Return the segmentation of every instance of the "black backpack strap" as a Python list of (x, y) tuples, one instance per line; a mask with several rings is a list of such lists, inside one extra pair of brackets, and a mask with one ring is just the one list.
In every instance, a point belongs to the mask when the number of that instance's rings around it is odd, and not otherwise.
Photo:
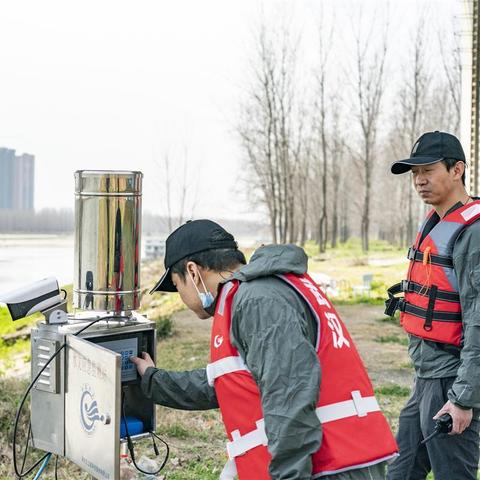
[(402, 299), (394, 296), (397, 294), (402, 292), (402, 281), (390, 287), (387, 291), (389, 298), (385, 302), (385, 315), (393, 317), (395, 313), (398, 308), (399, 302)]
[[(432, 287), (427, 287), (418, 283), (412, 281), (404, 280), (400, 284), (404, 293), (414, 293), (426, 296), (430, 296), (430, 291)], [(440, 300), (452, 302), (459, 302), (460, 300), (459, 294), (457, 292), (453, 292), (441, 290), (439, 290), (437, 286), (436, 288), (436, 298)]]
[[(429, 254), (429, 263), (439, 266), (453, 268), (453, 260), (451, 256), (435, 254)], [(414, 247), (410, 247), (408, 251), (407, 258), (411, 261), (419, 262), (423, 262), (424, 254)]]
[(423, 328), (427, 331), (431, 331), (432, 329), (432, 324), (435, 304), (437, 293), (438, 288), (434, 285), (433, 284), (430, 288), (429, 293), (429, 301), (428, 306), (426, 311), (425, 320)]
[(435, 285), (427, 287), (415, 282), (407, 280), (402, 280), (402, 281), (390, 287), (387, 291), (389, 297), (385, 302), (385, 314), (389, 316), (393, 316), (397, 310), (401, 310), (401, 301), (405, 302), (403, 297), (395, 297), (395, 295), (403, 293), (415, 293), (421, 295), (428, 296), (429, 300), (429, 307), (424, 312), (430, 312), (426, 317), (426, 329), (431, 329), (431, 322), (433, 318), (433, 312), (436, 299), (444, 301), (457, 303), (461, 301), (458, 293), (441, 290)]
[[(398, 301), (398, 309), (403, 312), (411, 314), (420, 318), (426, 319), (428, 310), (411, 304), (407, 302), (402, 298)], [(462, 316), (461, 312), (453, 312), (437, 311), (433, 311), (432, 318), (433, 321), (448, 322), (462, 322)]]

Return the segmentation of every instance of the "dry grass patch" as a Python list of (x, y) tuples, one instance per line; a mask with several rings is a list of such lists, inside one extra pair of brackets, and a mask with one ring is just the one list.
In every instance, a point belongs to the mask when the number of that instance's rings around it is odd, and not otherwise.
[[(396, 431), (399, 411), (406, 401), (412, 378), (412, 369), (404, 344), (404, 335), (397, 322), (383, 316), (383, 307), (363, 304), (338, 306), (338, 310), (353, 337), (377, 391), (379, 402), (391, 425)], [(171, 446), (171, 457), (162, 475), (170, 480), (217, 479), (225, 461), (225, 434), (219, 411), (186, 412), (157, 407), (157, 431)], [(158, 342), (157, 365), (169, 370), (189, 370), (204, 367), (209, 359), (209, 348), (211, 320), (199, 320), (192, 313), (185, 310), (177, 294), (146, 296), (142, 299), (142, 312), (153, 320), (168, 318), (173, 322), (170, 334)], [(11, 425), (19, 398), (25, 386), (25, 381), (2, 379), (0, 385), (0, 416), (0, 478), (14, 478), (11, 469)], [(352, 257), (345, 256), (332, 262), (325, 262), (317, 259), (310, 262), (320, 270), (337, 278), (345, 274), (353, 282), (360, 283), (362, 274), (369, 272), (370, 266), (359, 265), (352, 268)], [(160, 262), (142, 267), (142, 284), (150, 288), (155, 284), (161, 272)], [(88, 475), (81, 473), (77, 467), (61, 459), (58, 478), (88, 479)], [(138, 445), (138, 459), (143, 455), (152, 456), (151, 442), (147, 439)], [(385, 279), (397, 275), (398, 266), (385, 268)], [(42, 478), (53, 479), (50, 468)], [(398, 254), (386, 252), (386, 256)]]

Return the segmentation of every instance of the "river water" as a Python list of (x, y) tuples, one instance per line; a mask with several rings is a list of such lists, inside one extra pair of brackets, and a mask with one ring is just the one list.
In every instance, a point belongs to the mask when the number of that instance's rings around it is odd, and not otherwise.
[(56, 277), (61, 285), (73, 283), (73, 264), (74, 260), (73, 251), (73, 235), (67, 236), (39, 235), (0, 235), (0, 293), (51, 276)]
[[(33, 234), (29, 235), (14, 235), (0, 234), (0, 293), (40, 280), (46, 277), (53, 276), (57, 278), (60, 285), (73, 284), (74, 242), (74, 235), (66, 235), (62, 236)], [(257, 246), (261, 243), (259, 240), (247, 237), (241, 237), (237, 239), (241, 248)], [(143, 251), (142, 258), (146, 258)]]

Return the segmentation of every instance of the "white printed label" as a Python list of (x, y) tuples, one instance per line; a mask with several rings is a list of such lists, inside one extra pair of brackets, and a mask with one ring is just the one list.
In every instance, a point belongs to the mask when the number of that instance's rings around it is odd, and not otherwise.
[(480, 213), (480, 204), (475, 204), (463, 211), (461, 214), (465, 220), (465, 221), (469, 221), (471, 218)]
[(341, 348), (345, 345), (346, 347), (350, 348), (350, 342), (345, 338), (342, 326), (338, 318), (334, 313), (326, 312), (325, 314), (328, 320), (328, 325), (332, 331), (334, 348)]

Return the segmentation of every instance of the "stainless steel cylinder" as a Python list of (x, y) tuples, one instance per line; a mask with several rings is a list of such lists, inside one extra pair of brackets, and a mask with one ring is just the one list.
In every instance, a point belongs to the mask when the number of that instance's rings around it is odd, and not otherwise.
[(140, 302), (141, 198), (142, 173), (134, 171), (94, 171), (83, 170), (75, 172), (75, 256), (73, 301), (75, 309), (101, 311), (119, 313), (138, 309)]

